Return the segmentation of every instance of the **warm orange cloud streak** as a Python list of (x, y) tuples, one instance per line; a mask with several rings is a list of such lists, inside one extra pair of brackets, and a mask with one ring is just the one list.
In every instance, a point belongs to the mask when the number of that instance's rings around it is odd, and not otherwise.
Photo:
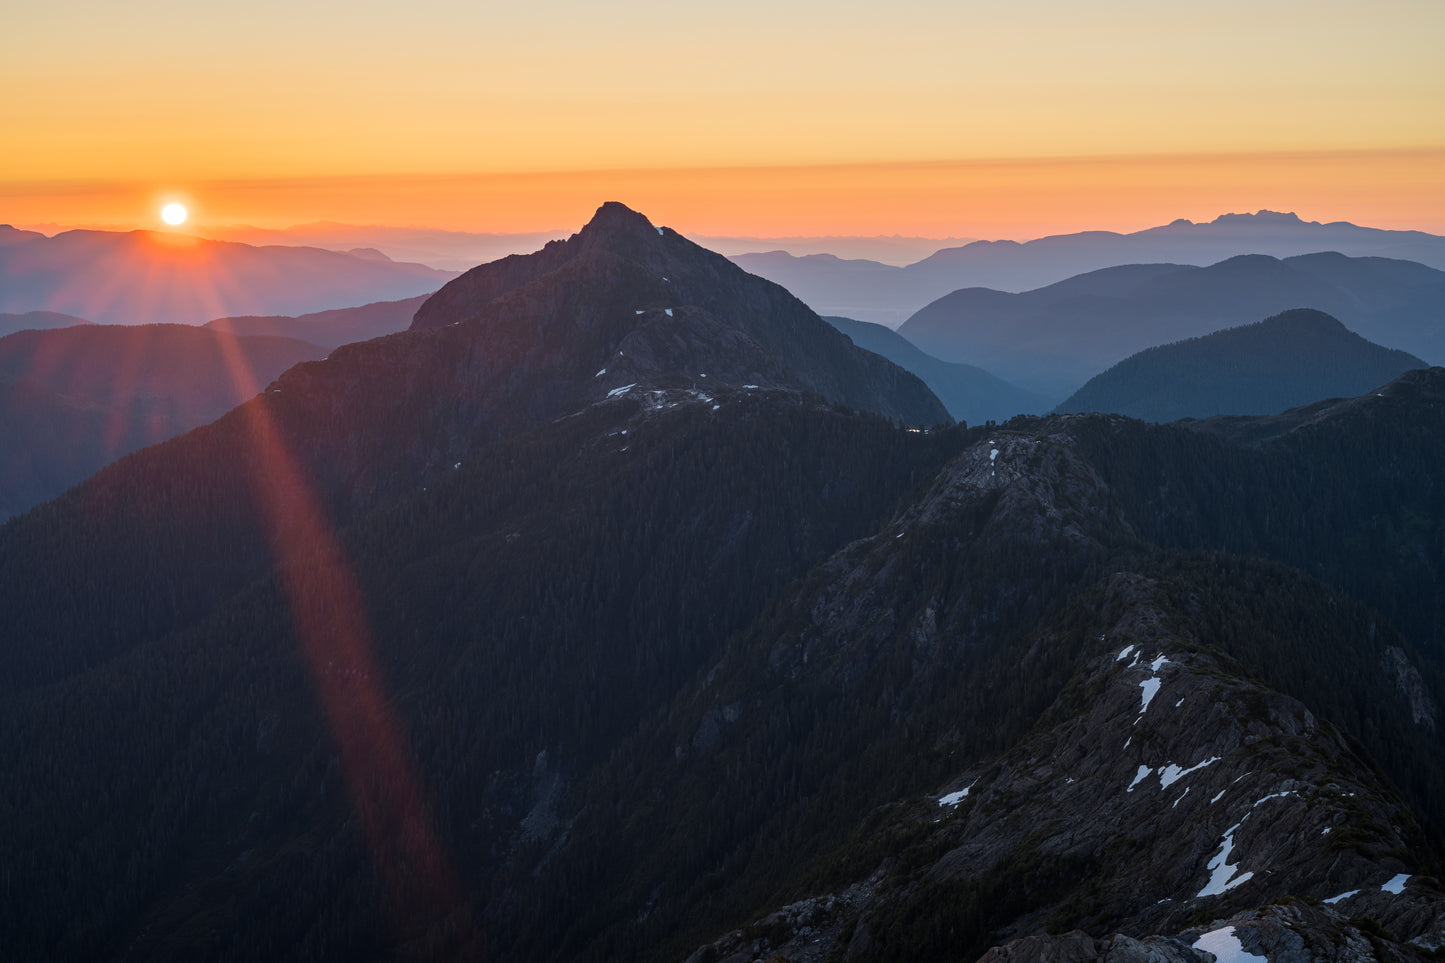
[(1, 216), (17, 223), (111, 224), (120, 227), (157, 227), (162, 200), (180, 196), (192, 210), (192, 229), (204, 235), (207, 225), (247, 224), (280, 227), (318, 220), (502, 232), (576, 229), (603, 200), (618, 199), (689, 235), (900, 235), (1027, 238), (1088, 229), (1135, 230), (1183, 217), (1205, 221), (1222, 213), (1261, 209), (1292, 210), (1311, 220), (1348, 220), (1368, 226), (1445, 231), (1445, 148), (1411, 150), (1029, 159), (917, 163), (594, 171), (474, 175), (381, 176), (218, 181), (183, 186), (33, 185), (0, 193)]

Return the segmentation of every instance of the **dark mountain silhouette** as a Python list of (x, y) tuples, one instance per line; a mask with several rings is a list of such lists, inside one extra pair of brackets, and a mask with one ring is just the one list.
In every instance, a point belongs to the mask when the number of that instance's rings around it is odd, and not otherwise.
[(408, 329), (416, 311), (429, 295), (420, 295), (403, 300), (376, 302), (358, 307), (327, 310), (294, 317), (280, 316), (219, 318), (204, 324), (205, 328), (245, 335), (264, 335), (295, 338), (330, 348), (353, 342), (366, 340)]
[(326, 349), (306, 342), (277, 337), (241, 337), (180, 325), (114, 326), (84, 325), (48, 331), (26, 330), (0, 338), (0, 382), (6, 387), (0, 402), (0, 446), (6, 453), (4, 478), (0, 480), (0, 519), (53, 497), (123, 455), (209, 422), (257, 393), (292, 364), (321, 357)]
[(1139, 352), (1093, 378), (1055, 410), (1062, 412), (1114, 412), (1147, 421), (1161, 422), (1218, 415), (1271, 415), (1322, 399), (1352, 397), (1389, 382), (1411, 369), (1428, 367), (1424, 361), (1405, 352), (1384, 348), (1355, 335), (1328, 314), (1308, 309), (1293, 309), (1257, 323)]
[(493, 343), (525, 362), (529, 372), (556, 371), (555, 383), (574, 386), (585, 369), (593, 385), (565, 403), (574, 406), (588, 393), (630, 390), (628, 386), (706, 388), (722, 385), (802, 389), (833, 401), (915, 423), (931, 424), (949, 420), (946, 411), (918, 379), (853, 344), (781, 287), (748, 274), (726, 260), (614, 202), (603, 206), (586, 228), (568, 240), (551, 242), (534, 255), (512, 256), (473, 269), (442, 288), (417, 311), (412, 331), (460, 323), (486, 328)]
[(1002, 421), (1019, 414), (1041, 413), (1049, 409), (1049, 404), (1042, 397), (1015, 386), (975, 366), (939, 360), (923, 352), (905, 338), (885, 326), (838, 317), (824, 317), (828, 322), (848, 336), (856, 346), (880, 355), (918, 376), (944, 404), (953, 418), (975, 424), (987, 421)]
[(1295, 215), (1263, 211), (1253, 214), (1225, 214), (1206, 224), (1182, 220), (1130, 234), (1096, 231), (1046, 237), (1028, 241), (982, 241), (938, 251), (929, 257), (902, 268), (871, 262), (812, 257), (796, 258), (783, 252), (742, 255), (735, 259), (748, 270), (784, 285), (821, 313), (843, 315), (894, 325), (950, 291), (973, 286), (1012, 292), (1031, 290), (1079, 274), (1132, 263), (1168, 263), (1203, 266), (1241, 254), (1265, 254), (1282, 259), (1322, 251), (1335, 251), (1350, 256), (1412, 260), (1445, 271), (1445, 238), (1416, 231), (1393, 231), (1361, 227), (1345, 222), (1305, 222)]
[(22, 330), (43, 330), (92, 323), (85, 319), (60, 313), (43, 311), (32, 311), (21, 314), (0, 314), (0, 337)]
[(1204, 268), (1175, 265), (1129, 265), (1093, 272), (1019, 295), (977, 288), (956, 291), (916, 313), (898, 331), (937, 357), (980, 364), (1010, 380), (1040, 392), (1073, 387), (1127, 357), (1146, 348), (1247, 323), (1294, 308), (1307, 307), (1326, 312), (1371, 341), (1411, 352), (1434, 364), (1444, 359), (1432, 353), (1441, 347), (1445, 305), (1432, 300), (1444, 290), (1445, 272), (1410, 262), (1319, 253), (1280, 260), (1264, 255), (1238, 256)]
[[(335, 350), (327, 360), (302, 364), (220, 420), (121, 460), (66, 494), (0, 527), (0, 778), (6, 858), (0, 928), (7, 956), (59, 960), (685, 960), (958, 960), (1019, 936), (1120, 933), (1196, 963), (1189, 939), (1235, 924), (1308, 946), (1369, 946), (1376, 959), (1418, 960), (1445, 923), (1434, 873), (1445, 806), (1441, 664), (1445, 369), (1413, 371), (1380, 391), (1243, 444), (1192, 423), (1156, 426), (1113, 415), (1018, 418), (1005, 425), (914, 430), (804, 390), (837, 345), (776, 291), (611, 204), (570, 241), (467, 275), (409, 331)], [(765, 362), (734, 306), (750, 304), (777, 326), (772, 388), (732, 380)], [(621, 342), (639, 382), (600, 384)], [(702, 355), (725, 384), (697, 387)], [(810, 368), (790, 360), (816, 343)]]
[(288, 247), (254, 247), (239, 243), (211, 241), (184, 235), (137, 231), (127, 233), (75, 230), (48, 237), (0, 225), (0, 312), (44, 310), (74, 314), (97, 322), (118, 324), (193, 323), (222, 316), (296, 314), (380, 300), (412, 297), (435, 289), (455, 274), (421, 266), (310, 248)]

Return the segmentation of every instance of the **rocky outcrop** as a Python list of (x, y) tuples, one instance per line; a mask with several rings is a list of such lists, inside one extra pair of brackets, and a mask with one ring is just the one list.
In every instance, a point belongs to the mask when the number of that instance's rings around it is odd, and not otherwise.
[(1023, 938), (991, 950), (981, 958), (980, 963), (1214, 963), (1210, 955), (1180, 940), (1160, 937), (1148, 937), (1141, 941), (1122, 934), (1096, 939), (1081, 931), (1076, 930), (1060, 936), (1041, 935)]
[(1434, 732), (1436, 727), (1436, 706), (1427, 689), (1418, 668), (1411, 663), (1403, 649), (1391, 645), (1384, 651), (1383, 668), (1394, 679), (1398, 692), (1409, 704), (1414, 723)]
[[(1006, 754), (969, 767), (927, 799), (901, 802), (878, 831), (879, 838), (910, 841), (890, 854), (870, 880), (799, 906), (827, 906), (829, 913), (776, 913), (753, 927), (752, 958), (890, 959), (919, 921), (947, 906), (948, 919), (995, 918), (1000, 944), (985, 959), (1001, 961), (1198, 961), (1220, 936), (1196, 942), (1230, 922), (1246, 950), (1270, 959), (1392, 960), (1414, 958), (1412, 947), (1438, 947), (1445, 922), (1445, 896), (1432, 878), (1420, 876), (1419, 829), (1413, 816), (1357, 757), (1346, 738), (1295, 700), (1241, 677), (1235, 664), (1209, 650), (1211, 641), (1162, 602), (1153, 579), (1123, 572), (1109, 579), (1098, 610), (1107, 628), (1092, 644), (1109, 651), (1084, 664), (1032, 736)], [(717, 951), (741, 946), (720, 940)]]

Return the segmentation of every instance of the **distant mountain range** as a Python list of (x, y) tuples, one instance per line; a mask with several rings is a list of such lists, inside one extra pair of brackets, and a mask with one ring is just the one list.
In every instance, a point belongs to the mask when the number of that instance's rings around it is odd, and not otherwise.
[(186, 235), (138, 231), (123, 233), (73, 230), (50, 237), (0, 224), (0, 311), (18, 313), (41, 310), (71, 314), (96, 322), (113, 324), (196, 323), (221, 316), (294, 314), (415, 296), (432, 291), (456, 274), (416, 264), (396, 263), (375, 254), (360, 256), (306, 247), (255, 246), (205, 240)]
[(244, 226), (208, 228), (206, 235), (215, 239), (257, 245), (309, 246), (342, 252), (371, 248), (396, 261), (420, 263), (443, 271), (462, 271), (481, 263), (509, 255), (530, 252), (548, 241), (566, 237), (566, 231), (503, 233), (455, 231), (431, 228), (412, 228), (377, 225), (359, 225), (331, 222), (314, 222), (283, 229), (269, 229)]
[(358, 307), (333, 309), (297, 316), (252, 316), (219, 318), (206, 323), (204, 327), (214, 330), (246, 335), (265, 335), (295, 338), (330, 348), (357, 341), (363, 341), (409, 328), (416, 311), (429, 295), (419, 295), (414, 297), (397, 301), (376, 302)]
[[(461, 270), (509, 255), (528, 253), (549, 241), (566, 238), (567, 231), (496, 233), (316, 222), (280, 229), (266, 229), (243, 226), (207, 228), (207, 237), (258, 245), (304, 245), (349, 252), (359, 248), (374, 248), (399, 261), (418, 262), (442, 270)], [(932, 238), (892, 235), (882, 236), (791, 236), (777, 237), (705, 235), (688, 235), (694, 241), (725, 256), (759, 252), (784, 251), (797, 256), (822, 253), (855, 258), (870, 258), (887, 264), (906, 265), (948, 246), (968, 243), (972, 238)]]
[(31, 311), (22, 314), (8, 313), (0, 314), (0, 336), (23, 330), (41, 330), (65, 327), (80, 324), (90, 324), (91, 322), (83, 318), (54, 312), (42, 311)]
[(943, 361), (925, 353), (895, 331), (882, 325), (838, 317), (825, 317), (827, 321), (850, 338), (855, 345), (880, 355), (918, 376), (935, 394), (956, 420), (978, 425), (986, 421), (1003, 421), (1017, 414), (1038, 414), (1049, 410), (1049, 404), (1043, 397), (1009, 383), (976, 366)]
[(0, 520), (51, 498), (125, 454), (161, 441), (213, 420), (249, 398), (292, 365), (326, 355), (323, 347), (289, 338), (236, 336), (183, 325), (84, 325), (52, 330), (25, 330), (0, 338), (0, 451)]
[(1371, 341), (1410, 352), (1433, 364), (1445, 361), (1445, 272), (1407, 261), (1322, 253), (1279, 259), (1265, 255), (1240, 255), (1204, 268), (1170, 264), (1135, 264), (1099, 270), (1016, 295), (982, 287), (957, 290), (915, 313), (897, 330), (924, 350), (941, 358), (976, 364), (1022, 386), (1056, 398), (1075, 389), (1096, 374), (1143, 349), (1252, 322), (1293, 308), (1306, 307), (1326, 312)]
[(1295, 215), (1263, 211), (1253, 214), (1225, 214), (1206, 224), (1183, 220), (1129, 234), (1095, 231), (1046, 237), (1021, 243), (1013, 241), (980, 241), (941, 251), (902, 268), (867, 260), (846, 260), (825, 254), (798, 257), (782, 252), (738, 255), (735, 260), (751, 272), (779, 282), (823, 315), (843, 315), (895, 326), (930, 302), (960, 288), (982, 287), (1011, 292), (1025, 291), (1106, 267), (1139, 263), (1168, 263), (1203, 266), (1240, 254), (1265, 254), (1280, 258), (1329, 250), (1349, 255), (1411, 260), (1445, 270), (1445, 238), (1421, 232), (1372, 229), (1343, 222), (1305, 222)]
[(1294, 309), (1250, 325), (1226, 329), (1202, 337), (1148, 349), (1130, 357), (1093, 378), (1056, 409), (1061, 412), (1114, 412), (1154, 423), (1219, 415), (1266, 415), (1329, 398), (1354, 397), (1397, 378), (1407, 370), (1429, 367), (1424, 361), (1405, 352), (1381, 347), (1347, 330), (1338, 320), (1313, 309)]

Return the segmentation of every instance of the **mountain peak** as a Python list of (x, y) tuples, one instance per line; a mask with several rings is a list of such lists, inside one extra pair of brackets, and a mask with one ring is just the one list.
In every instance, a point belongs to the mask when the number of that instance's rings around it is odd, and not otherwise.
[[(873, 355), (862, 352), (783, 288), (746, 273), (736, 265), (619, 203), (609, 201), (580, 232), (528, 255), (516, 255), (478, 266), (441, 288), (416, 311), (412, 330), (448, 327), (463, 323), (491, 344), (505, 343), (538, 371), (548, 370), (556, 405), (615, 397), (639, 386), (646, 390), (690, 385), (705, 379), (708, 387), (801, 389), (830, 400), (915, 423), (947, 422), (947, 412), (919, 380)], [(507, 370), (512, 378), (518, 369), (515, 359)]]
[(644, 231), (662, 234), (664, 229), (655, 227), (646, 216), (617, 201), (607, 201), (601, 205), (580, 232), (581, 236), (594, 236), (599, 234), (638, 233)]
[(1293, 226), (1305, 224), (1294, 212), (1276, 212), (1265, 209), (1261, 209), (1253, 214), (1247, 213), (1238, 214), (1234, 213), (1222, 214), (1211, 223), (1215, 225), (1256, 225)]

